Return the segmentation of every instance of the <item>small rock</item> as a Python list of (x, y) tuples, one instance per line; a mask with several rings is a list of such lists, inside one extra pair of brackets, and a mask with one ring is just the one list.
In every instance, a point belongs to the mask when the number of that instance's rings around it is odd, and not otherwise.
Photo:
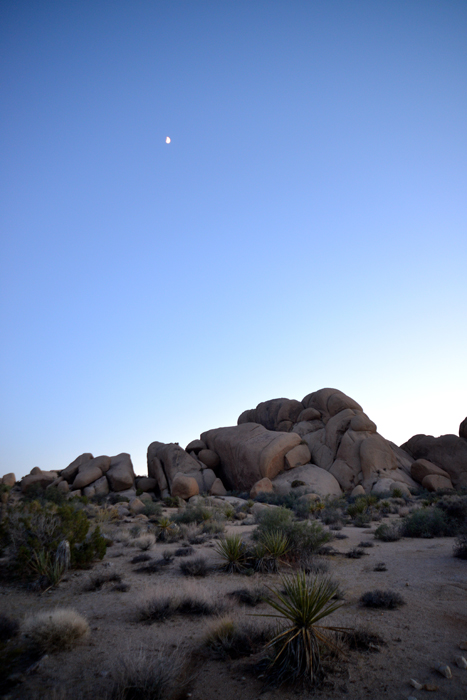
[(465, 657), (461, 656), (457, 656), (455, 659), (456, 664), (459, 668), (466, 669), (467, 669), (467, 660)]
[(410, 681), (410, 685), (416, 689), (418, 690), (422, 689), (422, 684), (415, 680), (416, 679), (411, 679)]
[(443, 662), (437, 662), (434, 667), (440, 674), (449, 679), (453, 678), (452, 677), (452, 673), (450, 667), (445, 664), (441, 663)]

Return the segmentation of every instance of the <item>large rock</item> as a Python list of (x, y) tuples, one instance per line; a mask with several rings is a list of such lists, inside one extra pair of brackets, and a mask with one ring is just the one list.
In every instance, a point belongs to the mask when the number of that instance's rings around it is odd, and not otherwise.
[(140, 477), (136, 479), (136, 488), (143, 492), (149, 492), (154, 491), (157, 487), (157, 483), (156, 479), (147, 477)]
[(464, 439), (467, 440), (467, 416), (461, 423), (459, 427), (459, 436)]
[(397, 468), (397, 461), (389, 443), (380, 435), (376, 433), (369, 436), (360, 443), (360, 467), (363, 474), (364, 482), (368, 482), (370, 489), (375, 481), (375, 476), (383, 472), (388, 472)]
[(216, 479), (216, 475), (212, 469), (206, 469), (200, 469), (199, 471), (191, 472), (190, 475), (197, 481), (199, 489), (199, 493), (206, 494), (209, 492)]
[(112, 491), (120, 492), (133, 487), (135, 476), (130, 455), (127, 453), (122, 453), (111, 458), (110, 467), (106, 475)]
[(221, 480), (222, 479), (216, 478), (212, 485), (210, 490), (209, 492), (211, 496), (226, 496), (227, 492)]
[(214, 451), (220, 456), (219, 476), (228, 489), (250, 490), (254, 483), (265, 477), (272, 479), (284, 469), (284, 458), (286, 453), (300, 443), (300, 438), (297, 434), (271, 431), (256, 423), (245, 423), (237, 426), (214, 429), (201, 434), (201, 439)]
[(424, 478), (429, 475), (439, 475), (449, 479), (449, 475), (446, 471), (429, 461), (424, 459), (420, 459), (413, 462), (411, 466), (411, 475), (414, 480), (419, 483), (422, 484)]
[(259, 495), (263, 493), (273, 493), (273, 484), (269, 478), (265, 477), (254, 484), (250, 491), (250, 498), (255, 499)]
[(306, 487), (308, 491), (324, 496), (328, 495), (337, 496), (342, 495), (342, 490), (334, 476), (322, 468), (312, 465), (307, 465), (282, 473), (273, 480), (273, 488), (275, 493), (282, 494), (287, 493), (295, 488)]
[(420, 434), (413, 437), (401, 447), (412, 456), (414, 460), (425, 459), (433, 463), (448, 473), (453, 485), (455, 489), (459, 489), (467, 487), (467, 440), (455, 435), (444, 435), (437, 438), (427, 435)]
[(73, 482), (81, 466), (93, 459), (93, 455), (90, 453), (83, 453), (72, 462), (63, 470), (59, 474), (70, 483)]
[(302, 466), (310, 462), (311, 456), (309, 449), (306, 444), (299, 444), (286, 453), (285, 458), (285, 469), (293, 469), (297, 467)]
[(150, 444), (147, 451), (148, 471), (148, 476), (155, 479), (157, 483), (158, 489), (161, 494), (166, 490), (172, 491), (172, 483), (176, 474), (180, 473), (193, 476), (198, 475), (204, 465), (197, 459), (191, 456), (176, 443), (170, 443), (166, 444), (157, 441)]
[(94, 490), (96, 496), (104, 496), (108, 495), (109, 491), (109, 484), (106, 476), (104, 475), (93, 483)]
[(179, 473), (175, 475), (172, 484), (171, 493), (173, 497), (178, 497), (186, 500), (191, 497), (199, 494), (199, 489), (197, 481), (194, 477)]
[[(80, 465), (78, 469), (78, 473), (80, 473), (91, 466), (99, 468), (103, 474), (109, 470), (111, 463), (111, 457), (103, 455), (92, 459)], [(62, 472), (61, 476), (65, 479)]]
[(21, 490), (24, 494), (31, 486), (38, 484), (44, 489), (50, 484), (57, 479), (57, 472), (49, 471), (41, 471), (38, 473), (31, 474), (25, 477), (21, 481)]
[(334, 457), (332, 450), (325, 444), (326, 437), (326, 433), (324, 428), (321, 429), (308, 434), (304, 435), (302, 439), (308, 446), (311, 456), (311, 461), (318, 466), (324, 469), (329, 470), (333, 463)]
[(188, 444), (185, 449), (187, 453), (194, 452), (197, 454), (202, 450), (206, 449), (206, 445), (202, 440), (196, 439), (195, 439)]
[(197, 456), (200, 461), (207, 467), (215, 471), (220, 464), (220, 460), (218, 455), (212, 450), (208, 449), (203, 449), (199, 451)]
[(340, 391), (332, 388), (325, 388), (307, 395), (302, 401), (305, 408), (314, 408), (320, 412), (326, 422), (328, 417), (331, 417), (348, 408), (357, 411), (363, 411), (362, 407), (355, 401)]
[[(74, 480), (72, 486), (72, 490), (83, 489), (102, 477), (103, 475), (101, 470), (98, 466), (94, 466), (91, 461), (88, 466), (86, 465), (82, 465), (81, 469)], [(88, 493), (84, 495), (95, 495)]]
[(429, 491), (435, 491), (445, 489), (452, 489), (453, 486), (451, 480), (439, 474), (431, 474), (426, 476), (425, 476), (422, 482), (422, 486)]
[(299, 415), (303, 409), (302, 403), (296, 400), (292, 400), (284, 398), (280, 398), (262, 402), (254, 409), (245, 412), (238, 418), (238, 425), (251, 422), (258, 423), (269, 430), (277, 430), (280, 423), (290, 423), (293, 425), (297, 420)]
[(1, 482), (4, 486), (10, 487), (14, 486), (16, 482), (16, 478), (14, 473), (8, 473), (3, 476)]

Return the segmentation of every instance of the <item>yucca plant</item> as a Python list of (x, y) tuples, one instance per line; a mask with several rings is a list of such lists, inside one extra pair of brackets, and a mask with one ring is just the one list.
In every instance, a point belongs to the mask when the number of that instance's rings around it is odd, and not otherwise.
[(164, 542), (168, 539), (170, 535), (174, 528), (174, 524), (167, 516), (163, 516), (159, 518), (157, 523), (158, 529), (157, 539)]
[(241, 535), (227, 535), (226, 537), (218, 542), (215, 549), (216, 552), (224, 561), (222, 568), (229, 573), (240, 573), (246, 568), (248, 559), (247, 554), (247, 549), (242, 539)]
[(319, 645), (336, 650), (336, 646), (330, 638), (329, 631), (342, 631), (342, 628), (326, 627), (316, 624), (339, 608), (343, 603), (332, 600), (337, 592), (336, 585), (327, 578), (309, 578), (302, 572), (293, 575), (282, 577), (280, 590), (270, 589), (273, 595), (266, 598), (265, 602), (274, 609), (277, 613), (262, 615), (269, 617), (276, 617), (289, 624), (277, 634), (268, 645), (272, 653), (267, 670), (271, 682), (280, 685), (286, 681), (295, 682), (302, 679), (311, 683), (317, 682), (322, 677), (322, 670)]
[(277, 530), (273, 531), (267, 531), (262, 534), (261, 539), (252, 552), (252, 557), (254, 561), (254, 567), (257, 571), (273, 573), (277, 572), (280, 559), (286, 555), (289, 549), (288, 538), (281, 532)]

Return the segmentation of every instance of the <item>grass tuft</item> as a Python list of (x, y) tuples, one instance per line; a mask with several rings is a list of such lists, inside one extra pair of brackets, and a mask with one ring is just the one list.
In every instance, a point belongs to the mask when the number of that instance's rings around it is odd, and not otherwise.
[(22, 632), (26, 637), (33, 648), (39, 652), (53, 652), (72, 648), (89, 634), (89, 626), (86, 620), (74, 610), (63, 608), (52, 611), (40, 612), (27, 616), (22, 625)]
[(367, 607), (389, 609), (395, 609), (405, 604), (405, 600), (398, 593), (388, 590), (385, 591), (381, 590), (375, 590), (366, 593), (361, 596), (360, 601), (363, 606)]
[(138, 652), (132, 651), (116, 660), (115, 668), (112, 674), (112, 683), (109, 689), (109, 700), (172, 700), (180, 696), (188, 681), (186, 673), (185, 660), (180, 655), (177, 649), (170, 652), (164, 649), (158, 652), (142, 649)]

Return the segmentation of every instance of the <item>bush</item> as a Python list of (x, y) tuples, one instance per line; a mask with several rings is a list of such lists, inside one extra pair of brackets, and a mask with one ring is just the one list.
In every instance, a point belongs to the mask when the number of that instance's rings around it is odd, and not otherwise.
[(384, 591), (380, 590), (375, 590), (363, 594), (360, 599), (361, 604), (366, 607), (390, 609), (395, 609), (405, 604), (404, 599), (399, 594), (389, 590)]
[(192, 546), (188, 546), (184, 547), (181, 547), (176, 550), (175, 549), (174, 556), (178, 557), (183, 556), (181, 557), (189, 556), (193, 554), (195, 550)]
[(144, 502), (144, 508), (141, 512), (148, 517), (153, 517), (158, 518), (162, 516), (162, 507), (160, 503), (148, 502)]
[(379, 652), (381, 646), (387, 644), (382, 637), (366, 628), (357, 628), (357, 629), (346, 631), (341, 633), (343, 639), (351, 650), (362, 652)]
[(418, 510), (405, 517), (402, 523), (402, 534), (404, 537), (425, 538), (429, 538), (445, 536), (449, 533), (450, 528), (444, 512), (436, 507), (431, 507)]
[(105, 584), (110, 583), (120, 583), (122, 579), (121, 575), (119, 573), (110, 571), (100, 571), (102, 572), (97, 572), (91, 575), (85, 585), (84, 590), (88, 592), (99, 591)]
[(329, 570), (329, 563), (325, 560), (318, 556), (311, 554), (307, 553), (303, 553), (299, 561), (300, 569), (307, 574), (318, 575), (326, 574)]
[(267, 594), (267, 590), (262, 586), (254, 586), (251, 588), (243, 588), (232, 591), (228, 595), (236, 599), (238, 602), (251, 607), (255, 607), (263, 602)]
[(383, 523), (377, 527), (374, 534), (375, 538), (382, 541), (387, 542), (397, 541), (401, 539), (401, 529), (400, 525), (395, 523), (391, 524)]
[(261, 542), (268, 533), (277, 532), (281, 533), (288, 540), (288, 553), (290, 558), (297, 559), (305, 552), (310, 553), (317, 551), (320, 547), (333, 539), (333, 535), (325, 531), (321, 525), (315, 521), (293, 522), (293, 514), (288, 510), (284, 508), (278, 508), (264, 511), (259, 517), (259, 523), (253, 537)]
[(355, 559), (360, 558), (366, 554), (363, 550), (357, 547), (355, 547), (350, 550), (346, 552), (345, 556), (348, 558)]
[(40, 653), (48, 653), (72, 648), (89, 634), (89, 626), (86, 620), (74, 610), (62, 608), (51, 611), (45, 611), (32, 614), (25, 619), (22, 626), (22, 632), (26, 637), (33, 648)]
[(181, 573), (187, 576), (202, 577), (207, 576), (209, 572), (209, 568), (206, 559), (202, 556), (198, 556), (192, 559), (184, 561), (180, 563), (180, 569)]
[(137, 547), (143, 551), (149, 550), (154, 545), (156, 540), (155, 536), (151, 533), (140, 537), (133, 542)]
[(205, 640), (205, 645), (213, 654), (217, 658), (237, 659), (245, 656), (249, 656), (257, 651), (272, 638), (272, 633), (271, 628), (262, 628), (256, 623), (234, 622), (229, 618), (223, 618), (212, 625), (208, 631)]
[(215, 551), (224, 561), (222, 568), (225, 571), (229, 573), (241, 573), (248, 566), (248, 554), (247, 549), (240, 535), (228, 535), (217, 544)]
[(467, 559), (467, 531), (463, 532), (464, 533), (459, 534), (455, 541), (453, 553), (455, 557), (462, 559)]
[(205, 589), (192, 586), (188, 586), (183, 589), (177, 594), (156, 594), (149, 599), (139, 604), (137, 611), (137, 616), (139, 620), (150, 624), (154, 622), (162, 621), (177, 615), (199, 616), (219, 614), (224, 607), (222, 603), (218, 601), (214, 601), (211, 593)]
[(187, 683), (187, 679), (184, 660), (180, 657), (177, 649), (169, 652), (164, 649), (160, 651), (147, 650), (142, 649), (138, 652), (132, 651), (126, 655), (117, 659), (112, 676), (112, 683), (109, 689), (109, 700), (172, 700), (180, 695)]

